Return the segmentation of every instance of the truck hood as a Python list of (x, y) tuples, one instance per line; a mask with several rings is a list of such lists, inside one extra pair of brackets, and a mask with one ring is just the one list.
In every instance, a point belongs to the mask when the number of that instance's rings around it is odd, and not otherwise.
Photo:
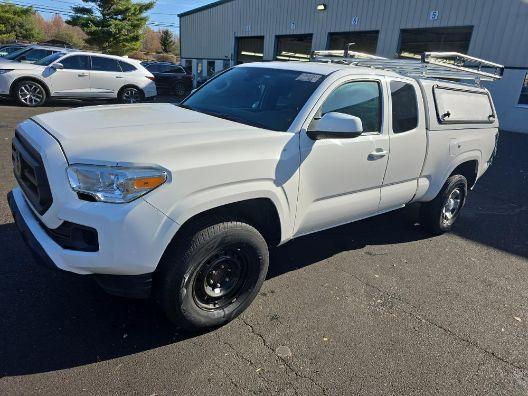
[(115, 163), (156, 164), (167, 167), (180, 153), (187, 157), (190, 152), (204, 154), (209, 150), (213, 152), (219, 149), (220, 144), (235, 147), (242, 141), (246, 143), (254, 138), (256, 142), (277, 133), (222, 119), (169, 104), (142, 104), (126, 105), (94, 106), (43, 114), (31, 119), (49, 132), (61, 145), (69, 163)]

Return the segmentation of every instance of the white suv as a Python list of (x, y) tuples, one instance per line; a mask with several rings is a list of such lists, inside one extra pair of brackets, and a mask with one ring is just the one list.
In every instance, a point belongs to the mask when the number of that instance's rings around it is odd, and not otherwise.
[(43, 105), (48, 98), (103, 99), (117, 99), (123, 103), (135, 103), (147, 98), (157, 95), (156, 88), (153, 75), (141, 65), (139, 61), (115, 56), (84, 52), (66, 51), (52, 54), (32, 64), (11, 61), (0, 63), (0, 95), (10, 95), (22, 105), (34, 107)]
[(133, 297), (148, 297), (153, 290), (167, 315), (179, 324), (190, 328), (222, 325), (240, 314), (252, 301), (266, 277), (268, 266), (268, 245), (277, 245), (301, 236), (417, 203), (422, 205), (422, 223), (437, 235), (450, 230), (464, 205), (469, 190), (490, 166), (496, 147), (498, 120), (487, 89), (366, 67), (301, 62), (297, 63), (254, 63), (237, 66), (213, 78), (178, 105), (147, 104), (88, 107), (39, 115), (18, 125), (13, 144), (14, 173), (20, 185), (9, 194), (9, 203), (17, 226), (33, 250), (50, 267), (81, 274), (91, 274), (108, 292)]

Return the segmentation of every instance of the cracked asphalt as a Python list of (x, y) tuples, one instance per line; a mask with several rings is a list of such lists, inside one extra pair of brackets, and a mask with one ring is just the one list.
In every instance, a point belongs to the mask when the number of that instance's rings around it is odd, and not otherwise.
[[(217, 395), (256, 394), (314, 395), (363, 394), (424, 394), (527, 395), (528, 387), (528, 135), (502, 133), (498, 156), (490, 171), (478, 182), (453, 233), (433, 238), (412, 221), (412, 211), (400, 211), (305, 237), (273, 250), (269, 277), (252, 306), (241, 317), (224, 327), (205, 334), (185, 335), (169, 324), (151, 301), (134, 301), (111, 297), (102, 292), (90, 278), (52, 272), (36, 265), (16, 231), (4, 197), (0, 202), (0, 394), (125, 394), (164, 395), (168, 394)], [(14, 185), (10, 160), (10, 141), (17, 123), (34, 114), (70, 107), (78, 103), (63, 102), (41, 109), (23, 109), (6, 102), (0, 103), (0, 133), (1, 193), (3, 198)]]

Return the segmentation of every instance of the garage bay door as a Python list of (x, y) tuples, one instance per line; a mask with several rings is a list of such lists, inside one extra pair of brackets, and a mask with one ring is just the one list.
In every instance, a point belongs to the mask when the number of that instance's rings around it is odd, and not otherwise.
[(473, 29), (473, 26), (463, 26), (461, 27), (429, 28), (411, 29), (402, 29), (400, 37), (400, 48), (399, 52), (400, 56), (404, 56), (414, 54), (420, 54), (429, 51), (441, 51), (467, 53), (469, 47)]
[(376, 53), (379, 31), (361, 31), (357, 32), (343, 32), (329, 33), (328, 42), (328, 50), (344, 50), (348, 44), (354, 44), (350, 46), (350, 50), (372, 54)]
[(258, 62), (263, 60), (264, 42), (264, 37), (236, 37), (236, 54), (237, 52), (236, 63), (239, 64), (253, 62)]
[(296, 60), (297, 61), (308, 61), (310, 57), (312, 42), (312, 34), (306, 35), (277, 36), (276, 43), (275, 59), (282, 61)]

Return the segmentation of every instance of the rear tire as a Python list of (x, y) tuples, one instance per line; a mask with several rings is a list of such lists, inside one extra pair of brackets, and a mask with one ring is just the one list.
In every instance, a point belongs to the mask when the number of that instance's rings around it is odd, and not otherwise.
[(421, 208), (421, 221), (424, 226), (435, 235), (439, 235), (451, 230), (453, 225), (458, 218), (461, 210), (465, 203), (467, 195), (468, 187), (467, 181), (465, 177), (461, 175), (454, 175), (449, 177), (439, 193), (432, 201), (423, 204)]
[(13, 92), (14, 97), (19, 104), (23, 106), (30, 107), (35, 107), (42, 106), (46, 102), (47, 96), (46, 91), (41, 83), (31, 80), (23, 80), (16, 83)]
[(139, 88), (135, 87), (126, 87), (122, 89), (121, 90), (118, 95), (118, 101), (121, 103), (127, 104), (140, 103), (144, 98), (143, 93)]
[(256, 296), (266, 277), (269, 261), (268, 245), (262, 235), (253, 227), (245, 223), (234, 221), (225, 221), (221, 222), (207, 221), (189, 229), (184, 236), (168, 249), (162, 260), (156, 281), (159, 302), (165, 314), (171, 321), (187, 330), (205, 329), (223, 325), (234, 319), (248, 307)]

